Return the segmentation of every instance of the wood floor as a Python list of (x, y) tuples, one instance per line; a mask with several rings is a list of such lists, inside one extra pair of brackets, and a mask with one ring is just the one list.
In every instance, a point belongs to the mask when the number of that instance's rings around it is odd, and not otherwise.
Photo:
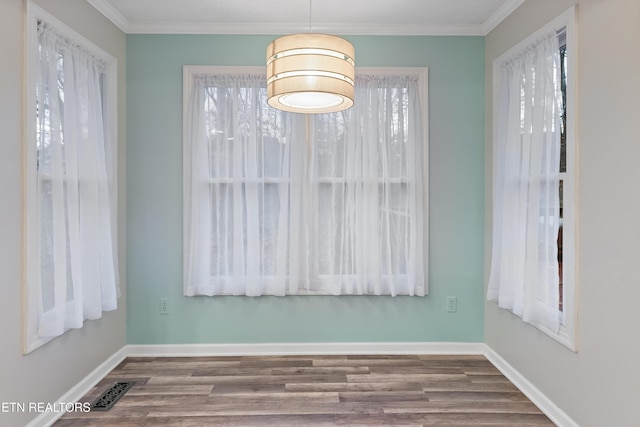
[(128, 358), (100, 382), (82, 401), (92, 402), (116, 381), (136, 381), (135, 385), (108, 411), (74, 412), (65, 414), (54, 426), (237, 426), (454, 426), (554, 426), (552, 422), (511, 383), (484, 356), (293, 356), (289, 357), (204, 357), (182, 358)]

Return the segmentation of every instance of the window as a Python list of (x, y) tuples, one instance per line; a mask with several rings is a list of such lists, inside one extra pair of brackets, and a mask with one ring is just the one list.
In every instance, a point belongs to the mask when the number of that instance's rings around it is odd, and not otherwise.
[(573, 7), (552, 22), (494, 61), (494, 152), (493, 245), (488, 297), (569, 347), (575, 349), (575, 187), (575, 151), (573, 93), (575, 82), (575, 55), (574, 12)]
[(117, 305), (118, 288), (115, 249), (115, 116), (115, 60), (33, 4), (29, 3), (28, 23), (29, 35), (28, 71), (29, 75), (26, 153), (26, 186), (27, 242), (25, 352), (31, 351), (72, 328), (82, 328), (84, 320), (101, 318), (103, 311), (114, 310)]
[(426, 99), (426, 69), (359, 70), (356, 85), (356, 105), (346, 112), (314, 115), (303, 115), (278, 111), (267, 105), (264, 68), (185, 67), (184, 218), (184, 291), (186, 295), (267, 295), (326, 294), (425, 295), (427, 291), (426, 277), (427, 190)]

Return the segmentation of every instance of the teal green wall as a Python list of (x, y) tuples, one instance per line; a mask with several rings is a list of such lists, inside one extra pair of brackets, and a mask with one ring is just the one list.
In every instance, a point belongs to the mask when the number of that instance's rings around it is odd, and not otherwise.
[[(430, 152), (430, 249), (429, 295), (425, 297), (332, 297), (328, 296), (270, 297), (182, 297), (182, 65), (263, 65), (267, 45), (274, 36), (127, 35), (127, 310), (128, 344), (321, 342), (368, 342), (483, 341), (484, 179), (484, 37), (429, 37), (361, 36), (346, 37), (355, 45), (357, 66), (429, 66)], [(159, 300), (163, 297), (171, 298), (171, 315), (159, 315)], [(446, 313), (446, 296), (458, 296), (458, 312)]]

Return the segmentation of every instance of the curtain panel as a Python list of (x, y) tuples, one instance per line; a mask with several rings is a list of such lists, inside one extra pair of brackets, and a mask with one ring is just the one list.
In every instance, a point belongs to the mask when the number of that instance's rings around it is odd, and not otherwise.
[(62, 36), (42, 20), (38, 24), (38, 64), (36, 88), (37, 110), (37, 208), (39, 241), (30, 243), (38, 246), (38, 259), (34, 260), (37, 273), (38, 313), (37, 337), (50, 338), (60, 335), (70, 328), (81, 328), (84, 320), (101, 318), (102, 312), (116, 309), (118, 293), (117, 275), (112, 228), (115, 221), (112, 215), (110, 179), (107, 156), (109, 142), (106, 136), (103, 93), (105, 64), (83, 48)]
[(293, 295), (302, 293), (342, 295), (425, 295), (427, 290), (424, 256), (425, 152), (417, 76), (359, 76), (356, 82), (356, 106), (345, 112), (315, 115), (285, 113), (269, 107), (266, 102), (266, 83), (263, 75), (195, 75), (189, 96), (185, 125), (185, 240), (184, 295)]
[(493, 234), (492, 260), (488, 288), (488, 299), (497, 301), (498, 305), (513, 312), (527, 322), (558, 332), (560, 323), (559, 298), (559, 282), (557, 242), (560, 221), (559, 194), (560, 144), (562, 100), (559, 44), (557, 34), (553, 31), (499, 65), (500, 81), (498, 102), (496, 137), (494, 141)]

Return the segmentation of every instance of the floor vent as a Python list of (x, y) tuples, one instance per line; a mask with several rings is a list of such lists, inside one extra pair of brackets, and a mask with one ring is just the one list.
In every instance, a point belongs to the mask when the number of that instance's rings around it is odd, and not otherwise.
[(130, 381), (132, 382), (117, 382), (106, 390), (91, 406), (91, 410), (102, 411), (106, 411), (110, 409), (136, 382)]

